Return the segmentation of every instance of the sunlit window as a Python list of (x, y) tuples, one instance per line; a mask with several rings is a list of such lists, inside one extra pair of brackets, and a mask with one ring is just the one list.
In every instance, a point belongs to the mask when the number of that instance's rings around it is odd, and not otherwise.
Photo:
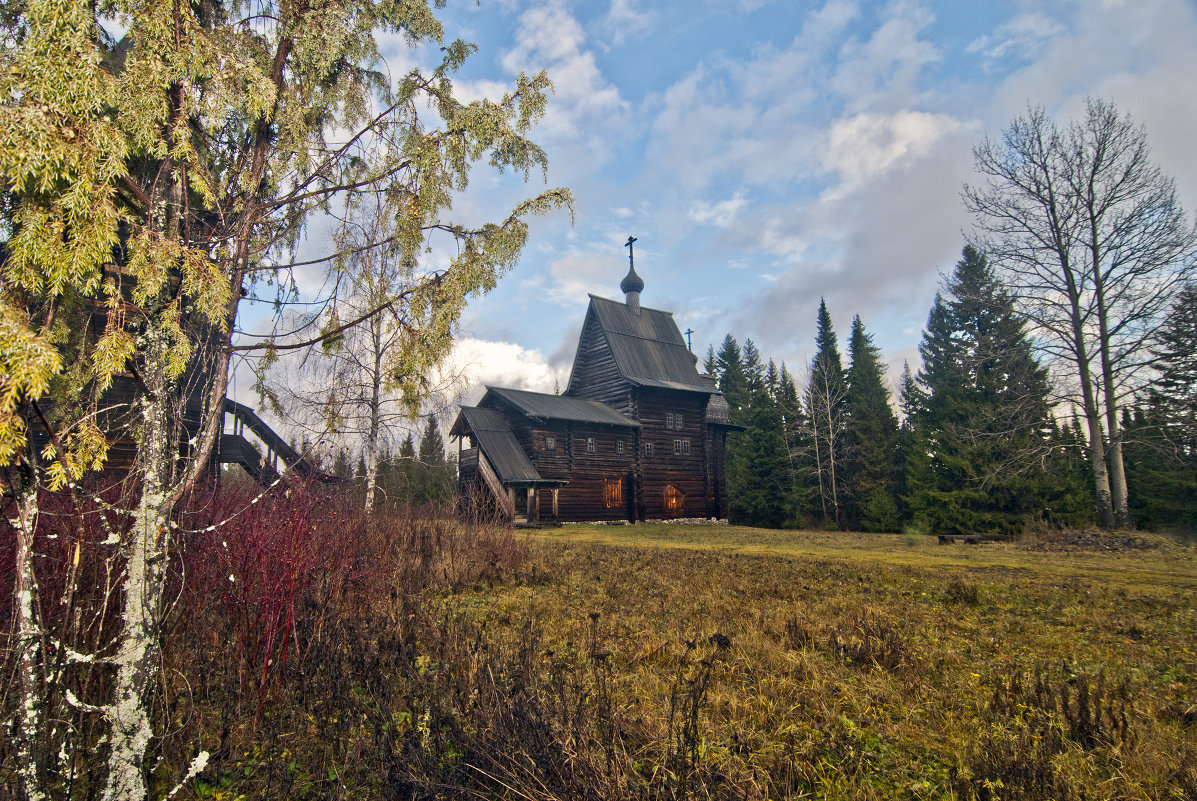
[(679, 489), (672, 485), (667, 485), (664, 494), (665, 507), (667, 512), (674, 514), (680, 513), (684, 510), (685, 496)]
[(620, 506), (622, 502), (622, 483), (621, 479), (615, 478), (604, 478), (605, 483), (604, 494), (606, 506), (612, 508)]

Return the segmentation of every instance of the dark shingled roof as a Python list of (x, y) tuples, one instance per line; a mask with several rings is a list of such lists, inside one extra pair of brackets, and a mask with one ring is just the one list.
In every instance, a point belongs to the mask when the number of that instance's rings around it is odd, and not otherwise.
[[(462, 407), (461, 413), (469, 430), (478, 446), (485, 454), (502, 483), (531, 484), (544, 482), (520, 446), (504, 416), (495, 410), (472, 407)], [(463, 434), (460, 417), (454, 426), (453, 433), (458, 435)]]
[(637, 385), (709, 393), (713, 390), (697, 373), (695, 357), (688, 348), (670, 312), (641, 307), (639, 315), (623, 303), (590, 295), (590, 306), (596, 315), (609, 343), (617, 367), (622, 377)]
[(492, 395), (507, 401), (529, 417), (544, 420), (564, 420), (627, 427), (639, 428), (640, 424), (599, 401), (505, 388), (487, 386), (487, 394), (479, 404), (486, 404), (487, 398)]

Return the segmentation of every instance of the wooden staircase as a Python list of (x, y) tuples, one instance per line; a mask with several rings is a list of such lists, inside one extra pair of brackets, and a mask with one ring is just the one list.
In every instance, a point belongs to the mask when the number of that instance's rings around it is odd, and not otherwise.
[[(341, 479), (319, 470), (277, 434), (248, 406), (226, 398), (224, 404), (224, 414), (233, 416), (233, 433), (221, 435), (217, 460), (221, 464), (238, 464), (261, 485), (270, 486), (277, 482), (285, 471), (293, 471), (304, 479), (327, 483), (337, 482)], [(259, 439), (266, 449), (264, 454), (260, 453), (244, 433), (247, 428)]]

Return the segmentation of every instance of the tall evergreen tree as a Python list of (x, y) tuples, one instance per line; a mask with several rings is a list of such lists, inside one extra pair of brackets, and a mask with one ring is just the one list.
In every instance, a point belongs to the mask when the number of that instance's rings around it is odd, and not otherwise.
[(846, 422), (844, 481), (844, 498), (845, 516), (848, 526), (877, 531), (897, 531), (899, 526), (898, 507), (894, 497), (898, 423), (890, 404), (889, 391), (885, 385), (885, 370), (880, 360), (880, 353), (858, 315), (853, 320), (849, 343), (850, 365), (846, 375), (847, 389), (845, 400)]
[(1032, 355), (1031, 344), (1010, 296), (997, 280), (983, 254), (968, 245), (945, 287), (949, 299), (937, 295), (920, 348), (924, 366), (917, 379), (921, 392), (911, 398), (915, 437), (907, 462), (907, 500), (917, 519), (935, 533), (959, 533), (1016, 530), (1036, 509), (1049, 502), (1043, 462), (1050, 450), (1047, 372)]
[(787, 525), (805, 526), (810, 494), (809, 429), (795, 381), (783, 362), (780, 371), (777, 407), (782, 417), (783, 431), (786, 447), (786, 459), (789, 481)]
[(845, 445), (845, 406), (847, 387), (836, 335), (825, 302), (821, 297), (817, 318), (816, 353), (811, 362), (810, 373), (805, 393), (814, 459), (813, 464), (820, 503), (819, 506), (825, 525), (839, 525), (841, 521), (842, 468)]
[(708, 375), (718, 375), (718, 364), (713, 345), (709, 345), (707, 351), (703, 364), (704, 372)]
[(1173, 445), (1178, 457), (1197, 457), (1197, 283), (1189, 283), (1182, 289), (1157, 334), (1157, 342), (1153, 349), (1159, 374), (1151, 389), (1151, 404), (1166, 440)]
[(438, 426), (431, 415), (427, 420), (425, 428), (420, 441), (419, 450), (419, 460), (423, 463), (431, 465), (442, 463), (445, 457), (445, 451), (443, 441)]
[(738, 437), (734, 447), (738, 455), (737, 486), (729, 499), (729, 516), (737, 522), (747, 525), (776, 528), (786, 524), (788, 515), (787, 501), (790, 494), (790, 486), (783, 420), (776, 404), (763, 387), (752, 393), (746, 419), (747, 430)]
[(725, 337), (716, 357), (718, 384), (720, 390), (729, 404), (731, 422), (743, 425), (743, 413), (748, 407), (747, 384), (739, 343), (729, 333)]
[(749, 396), (761, 390), (764, 385), (764, 368), (761, 355), (754, 342), (750, 339), (745, 339), (742, 358), (746, 387)]
[(1179, 530), (1190, 534), (1197, 533), (1197, 458), (1175, 439), (1164, 407), (1157, 405), (1146, 409), (1137, 405), (1132, 413), (1124, 405), (1122, 425), (1124, 431), (1125, 465), (1130, 493), (1130, 507), (1138, 526), (1152, 530)]

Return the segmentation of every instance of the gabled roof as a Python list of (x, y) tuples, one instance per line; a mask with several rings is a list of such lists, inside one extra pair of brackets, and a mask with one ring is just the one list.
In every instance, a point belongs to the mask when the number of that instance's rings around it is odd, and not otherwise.
[(455, 422), (451, 434), (457, 437), (469, 432), (486, 456), (498, 477), (505, 484), (532, 484), (545, 482), (527, 457), (502, 414), (494, 410), (471, 407), (462, 407), (461, 414)]
[(610, 347), (617, 368), (623, 378), (636, 385), (708, 393), (713, 391), (698, 373), (694, 356), (687, 346), (670, 312), (641, 307), (638, 314), (624, 303), (590, 295), (590, 312), (595, 315)]
[(640, 424), (599, 401), (505, 388), (487, 386), (487, 393), (479, 404), (486, 405), (489, 397), (495, 397), (506, 401), (528, 417), (543, 420), (563, 420), (626, 427), (640, 428)]

